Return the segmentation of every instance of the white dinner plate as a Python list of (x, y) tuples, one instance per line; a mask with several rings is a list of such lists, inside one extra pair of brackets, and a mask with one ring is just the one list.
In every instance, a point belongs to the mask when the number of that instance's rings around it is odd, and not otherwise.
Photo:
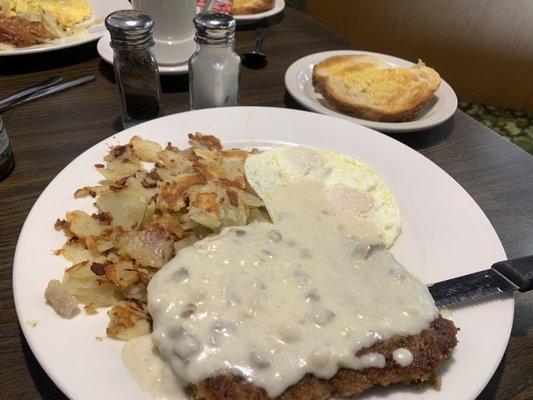
[(415, 132), (427, 129), (442, 123), (451, 117), (457, 109), (457, 97), (450, 85), (443, 80), (435, 95), (434, 100), (424, 107), (421, 112), (414, 120), (407, 122), (379, 122), (353, 117), (338, 111), (331, 105), (318, 93), (314, 89), (312, 82), (313, 67), (321, 61), (329, 57), (338, 55), (359, 54), (371, 55), (383, 59), (392, 66), (411, 67), (413, 63), (406, 60), (388, 55), (370, 52), (346, 50), (348, 51), (330, 51), (313, 54), (302, 58), (293, 63), (285, 73), (285, 84), (292, 97), (307, 109), (347, 120), (384, 132)]
[[(113, 66), (114, 51), (110, 46), (110, 36), (107, 31), (100, 39), (97, 44), (97, 50), (102, 59)], [(174, 65), (159, 64), (158, 67), (160, 75), (173, 75), (186, 74), (188, 71), (188, 61), (183, 63)]]
[[(172, 115), (151, 121), (121, 132), (97, 144), (80, 155), (58, 174), (39, 197), (29, 214), (21, 231), (14, 260), (13, 287), (16, 307), (21, 327), (34, 354), (46, 372), (63, 392), (73, 400), (112, 399), (116, 400), (149, 399), (135, 384), (122, 363), (120, 354), (123, 343), (110, 339), (96, 340), (96, 336), (104, 336), (108, 319), (103, 309), (93, 316), (81, 314), (70, 320), (61, 319), (44, 300), (43, 294), (49, 279), (60, 279), (68, 263), (51, 252), (63, 244), (65, 236), (52, 227), (57, 218), (63, 218), (67, 210), (82, 209), (93, 213), (93, 199), (74, 199), (73, 194), (77, 188), (95, 184), (102, 179), (94, 167), (109, 150), (109, 146), (126, 143), (135, 134), (165, 144), (169, 141), (181, 148), (187, 147), (187, 133), (198, 131), (217, 135), (225, 146), (244, 147), (266, 147), (283, 143), (300, 144), (338, 152), (355, 157), (375, 168), (385, 179), (398, 200), (403, 219), (403, 231), (391, 250), (399, 261), (423, 281), (429, 283), (484, 269), (507, 257), (496, 233), (481, 209), (461, 186), (431, 161), (403, 144), (380, 133), (344, 120), (296, 110), (256, 107), (237, 107), (200, 110)], [(442, 390), (415, 390), (399, 386), (376, 390), (364, 395), (365, 400), (385, 397), (391, 400), (472, 400), (480, 393), (496, 369), (506, 348), (513, 319), (514, 302), (512, 298), (505, 298), (455, 310), (451, 316), (461, 330), (458, 335), (459, 343), (452, 360), (442, 369)]]
[(0, 56), (7, 56), (27, 54), (40, 53), (76, 46), (95, 40), (101, 37), (106, 31), (104, 24), (105, 17), (111, 13), (118, 10), (131, 8), (131, 4), (126, 0), (88, 0), (93, 9), (93, 16), (82, 24), (89, 24), (89, 28), (73, 35), (51, 41), (49, 43), (26, 47), (17, 48), (13, 47), (5, 48), (0, 48)]
[(281, 12), (285, 7), (285, 0), (276, 0), (273, 8), (264, 12), (246, 15), (234, 15), (237, 22), (241, 24), (249, 24), (257, 22), (261, 20), (275, 15)]

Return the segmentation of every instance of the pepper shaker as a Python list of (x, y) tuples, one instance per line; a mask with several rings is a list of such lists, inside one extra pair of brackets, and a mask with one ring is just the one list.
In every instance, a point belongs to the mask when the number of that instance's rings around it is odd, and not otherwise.
[(121, 99), (123, 127), (127, 128), (142, 122), (162, 116), (162, 109), (159, 73), (156, 61), (150, 49), (154, 44), (152, 36), (154, 23), (150, 16), (136, 10), (121, 10), (112, 13), (107, 17), (105, 23), (111, 37), (111, 46), (114, 50), (114, 68)]
[(240, 62), (240, 58), (234, 50), (236, 21), (233, 16), (225, 13), (209, 12), (199, 14), (194, 18), (195, 34), (195, 40), (197, 44), (197, 50), (191, 57), (189, 61), (189, 89), (191, 109), (197, 109), (238, 105)]

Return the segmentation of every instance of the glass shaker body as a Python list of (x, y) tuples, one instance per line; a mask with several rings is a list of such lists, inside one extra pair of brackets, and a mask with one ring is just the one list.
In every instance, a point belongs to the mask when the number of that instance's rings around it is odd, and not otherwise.
[(238, 105), (239, 98), (240, 68), (241, 61), (239, 56), (235, 53), (233, 43), (225, 43), (223, 44), (198, 44), (198, 49), (191, 57), (189, 61), (189, 88), (191, 109), (197, 109)]
[(115, 75), (121, 98), (123, 124), (125, 128), (159, 117), (163, 115), (161, 96), (160, 82), (157, 64), (154, 56), (149, 48), (140, 50), (131, 50), (115, 49), (114, 58), (114, 63)]
[(110, 45), (114, 52), (114, 65), (115, 75), (121, 99), (123, 127), (127, 128), (139, 123), (162, 116), (161, 92), (158, 67), (155, 58), (150, 49), (154, 44), (152, 35), (154, 24), (153, 19), (148, 15), (137, 10), (117, 10), (106, 17), (105, 24), (111, 39)]

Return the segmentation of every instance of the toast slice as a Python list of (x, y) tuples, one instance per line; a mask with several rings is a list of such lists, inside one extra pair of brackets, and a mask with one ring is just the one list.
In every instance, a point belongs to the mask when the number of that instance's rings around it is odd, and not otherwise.
[[(390, 339), (377, 343), (370, 347), (359, 351), (358, 356), (373, 352), (379, 352), (385, 356), (386, 364), (384, 368), (370, 368), (362, 370), (341, 369), (330, 379), (321, 379), (311, 375), (307, 375), (280, 395), (276, 400), (325, 400), (334, 396), (343, 398), (357, 396), (377, 385), (386, 386), (397, 383), (410, 384), (429, 384), (439, 389), (438, 369), (450, 358), (457, 343), (456, 335), (458, 330), (452, 321), (443, 318), (439, 316), (424, 330), (420, 334), (411, 336), (396, 336)], [(186, 392), (192, 400), (271, 400), (264, 389), (255, 386), (241, 378), (228, 374), (221, 374), (188, 387)], [(392, 354), (394, 350), (401, 347), (409, 349), (414, 357), (412, 364), (406, 367), (399, 366), (393, 359)]]
[(234, 0), (232, 7), (232, 14), (237, 15), (245, 15), (258, 13), (262, 12), (267, 11), (273, 8), (275, 4), (275, 0)]
[(340, 111), (357, 117), (375, 121), (390, 122), (400, 122), (412, 120), (431, 99), (441, 83), (441, 79), (439, 75), (434, 69), (427, 67), (420, 61), (410, 68), (392, 67), (384, 61), (375, 57), (364, 55), (344, 55), (327, 58), (314, 67), (312, 79), (315, 90), (321, 94), (330, 104)]

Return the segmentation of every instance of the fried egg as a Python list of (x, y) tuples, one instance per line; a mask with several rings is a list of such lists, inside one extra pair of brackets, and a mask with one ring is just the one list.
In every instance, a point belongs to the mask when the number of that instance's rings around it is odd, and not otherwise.
[(401, 218), (398, 204), (391, 191), (380, 176), (369, 166), (357, 160), (337, 153), (300, 146), (283, 146), (257, 154), (249, 156), (245, 163), (245, 174), (250, 185), (263, 200), (268, 211), (273, 216), (272, 203), (272, 197), (279, 186), (304, 179), (312, 179), (322, 182), (325, 186), (326, 196), (332, 205), (344, 211), (374, 223), (384, 244), (390, 248), (401, 231)]

